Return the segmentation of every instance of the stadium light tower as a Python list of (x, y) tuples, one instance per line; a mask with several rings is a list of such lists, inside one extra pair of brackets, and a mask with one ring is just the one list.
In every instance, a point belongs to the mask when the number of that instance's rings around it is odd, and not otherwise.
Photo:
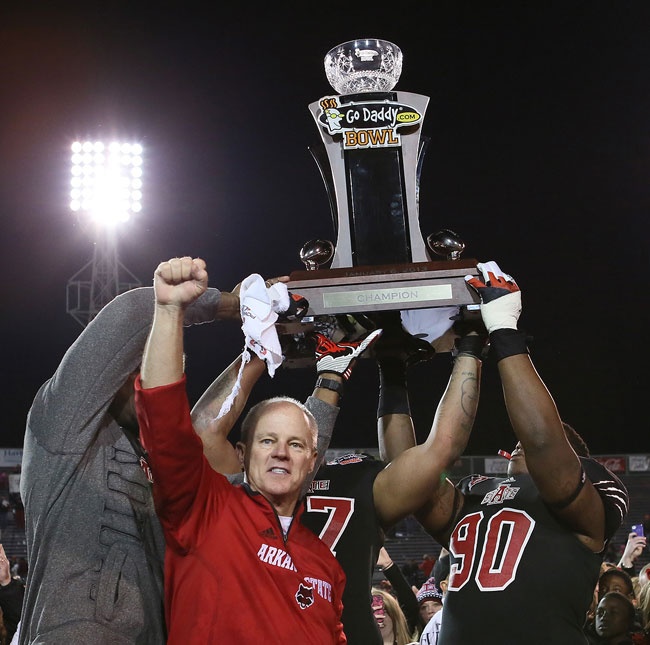
[(142, 209), (142, 146), (137, 143), (123, 143), (114, 141), (107, 145), (100, 141), (76, 141), (71, 147), (70, 209), (89, 220), (94, 228), (94, 245), (93, 258), (67, 281), (66, 310), (76, 320), (85, 327), (107, 303), (119, 294), (141, 285), (137, 277), (119, 261), (117, 251), (117, 227)]

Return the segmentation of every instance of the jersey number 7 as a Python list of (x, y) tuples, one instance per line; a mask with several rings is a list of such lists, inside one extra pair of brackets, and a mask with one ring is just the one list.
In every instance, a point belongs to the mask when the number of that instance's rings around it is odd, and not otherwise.
[(329, 516), (319, 536), (319, 537), (330, 549), (335, 556), (336, 554), (335, 547), (346, 528), (354, 512), (354, 498), (335, 497), (307, 496), (307, 511), (329, 513)]

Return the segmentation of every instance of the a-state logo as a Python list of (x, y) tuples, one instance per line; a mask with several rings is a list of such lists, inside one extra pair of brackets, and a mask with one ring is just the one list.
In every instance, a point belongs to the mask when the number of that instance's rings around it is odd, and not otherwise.
[(494, 490), (488, 492), (484, 497), (481, 503), (489, 505), (500, 504), (505, 501), (513, 499), (519, 491), (520, 487), (513, 487), (506, 483), (503, 483)]
[(313, 587), (307, 586), (302, 583), (300, 583), (298, 590), (295, 595), (295, 597), (301, 609), (306, 609), (312, 605), (314, 601)]

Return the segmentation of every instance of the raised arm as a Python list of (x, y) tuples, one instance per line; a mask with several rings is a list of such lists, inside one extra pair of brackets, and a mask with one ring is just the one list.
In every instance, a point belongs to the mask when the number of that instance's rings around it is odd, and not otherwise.
[(601, 497), (585, 474), (579, 459), (566, 437), (555, 403), (535, 369), (528, 355), (524, 333), (516, 329), (521, 308), (521, 295), (518, 287), (512, 278), (501, 271), (495, 262), (478, 265), (484, 280), (474, 279), (467, 281), (478, 290), (482, 300), (481, 313), (490, 337), (491, 350), (496, 354), (507, 409), (513, 428), (525, 457), (525, 465), (542, 497), (556, 517), (572, 530), (591, 549), (597, 552), (602, 549), (605, 535), (605, 512)]
[[(114, 396), (130, 374), (138, 369), (154, 312), (154, 293), (151, 287), (131, 290), (117, 297), (102, 309), (97, 316), (82, 332), (65, 354), (53, 377), (44, 385), (31, 410), (29, 428), (45, 445), (52, 444), (52, 450), (79, 450), (81, 444), (93, 438), (73, 435), (68, 430), (88, 427), (88, 421), (107, 410)], [(233, 309), (238, 309), (238, 299), (235, 295), (208, 288), (207, 292), (187, 309), (185, 324), (196, 324), (232, 316)], [(51, 418), (56, 418), (54, 425)]]
[(471, 348), (475, 341), (466, 341), (469, 345), (463, 346), (456, 359), (448, 385), (438, 405), (430, 434), (425, 442), (406, 451), (385, 468), (376, 478), (373, 489), (376, 510), (383, 527), (387, 528), (405, 516), (417, 511), (418, 519), (426, 522), (424, 527), (436, 537), (448, 526), (458, 509), (455, 488), (446, 478), (445, 472), (464, 451), (471, 431), (478, 403), (481, 360), (477, 358), (481, 352)]
[(183, 311), (206, 290), (207, 274), (204, 261), (187, 258), (176, 258), (158, 266), (154, 278), (156, 303), (153, 323), (145, 349), (140, 377), (136, 381), (136, 407), (143, 445), (149, 451), (149, 460), (154, 478), (154, 494), (159, 517), (168, 531), (177, 531), (189, 512), (202, 481), (208, 481), (211, 474), (218, 477), (209, 467), (202, 455), (201, 443), (192, 428), (183, 374)]
[[(233, 447), (227, 438), (245, 406), (255, 384), (265, 370), (264, 362), (255, 356), (243, 367), (240, 389), (229, 412), (221, 418), (217, 418), (223, 402), (232, 390), (241, 364), (241, 358), (237, 358), (209, 387), (192, 410), (192, 418), (195, 430), (203, 443), (205, 455), (213, 469), (223, 474), (239, 473), (241, 469)], [(328, 449), (337, 414), (339, 399), (355, 358), (363, 352), (379, 334), (375, 333), (358, 343), (338, 345), (317, 334), (317, 380), (313, 393), (304, 403), (316, 420), (318, 428), (317, 457), (315, 470), (307, 480), (307, 488)], [(337, 361), (334, 354), (342, 354)]]
[[(438, 351), (447, 352), (453, 348), (454, 336), (451, 316), (459, 310), (455, 307), (443, 307), (443, 308), (409, 311), (406, 323), (413, 332), (420, 332), (416, 338), (404, 328), (400, 312), (383, 312), (376, 316), (384, 330), (374, 349), (379, 371), (379, 396), (377, 414), (378, 444), (381, 460), (391, 461), (408, 449), (417, 445), (410, 409), (407, 384), (407, 369), (419, 362), (432, 359)], [(451, 339), (449, 347), (444, 343), (449, 336)]]
[(220, 418), (217, 418), (223, 403), (232, 391), (236, 382), (242, 359), (240, 355), (220, 374), (206, 390), (192, 410), (192, 423), (203, 444), (204, 454), (213, 469), (221, 474), (232, 474), (242, 472), (235, 449), (227, 438), (242, 412), (253, 388), (266, 369), (263, 361), (253, 354), (243, 368), (239, 391), (230, 410)]

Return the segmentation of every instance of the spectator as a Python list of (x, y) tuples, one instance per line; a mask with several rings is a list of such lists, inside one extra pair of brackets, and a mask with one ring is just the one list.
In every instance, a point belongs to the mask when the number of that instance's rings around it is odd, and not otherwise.
[(9, 524), (12, 513), (12, 508), (10, 503), (8, 499), (3, 495), (0, 499), (0, 539), (2, 536), (2, 534)]
[(638, 578), (642, 589), (650, 580), (650, 563), (645, 565), (640, 571)]
[[(446, 571), (446, 577), (440, 580), (440, 586), (436, 585), (441, 594), (441, 609), (435, 613), (429, 621), (422, 632), (419, 645), (437, 645), (439, 636), (444, 609), (444, 604), (447, 593), (449, 577), (449, 568), (447, 564)], [(447, 556), (447, 563), (449, 559)]]
[(407, 645), (413, 642), (408, 630), (406, 618), (394, 597), (377, 588), (372, 588), (372, 605), (373, 613), (382, 637), (384, 645)]
[(0, 544), (0, 608), (2, 611), (4, 627), (6, 630), (6, 642), (10, 642), (15, 632), (20, 619), (21, 612), (24, 593), (24, 586), (22, 581), (11, 577), (9, 566), (9, 561), (4, 551), (2, 544)]
[(596, 611), (595, 630), (600, 640), (594, 641), (605, 645), (634, 645), (631, 632), (634, 619), (634, 607), (629, 598), (618, 592), (609, 592), (603, 596), (599, 603)]
[[(584, 628), (584, 632), (588, 638), (595, 642), (599, 637), (596, 631), (596, 613), (600, 602), (604, 596), (610, 593), (618, 593), (624, 596), (635, 606), (637, 602), (634, 589), (634, 582), (626, 572), (616, 568), (607, 568), (600, 576), (595, 591), (595, 598), (590, 612)], [(642, 626), (642, 620), (641, 613), (635, 611), (633, 626), (634, 630), (640, 630)]]
[(611, 592), (617, 592), (627, 597), (631, 602), (635, 603), (635, 597), (633, 583), (631, 577), (624, 571), (617, 569), (609, 569), (602, 574), (598, 581), (598, 596), (599, 602), (607, 594)]
[(442, 591), (436, 583), (433, 577), (430, 577), (419, 590), (417, 594), (417, 600), (419, 604), (419, 612), (424, 626), (426, 626), (433, 616), (442, 609)]
[(418, 605), (418, 600), (409, 585), (399, 568), (395, 566), (386, 549), (383, 546), (380, 550), (377, 564), (381, 569), (390, 585), (392, 589), (385, 589), (396, 597), (400, 607), (407, 621), (408, 632), (411, 634), (420, 633), (426, 622), (422, 620)]
[(641, 623), (644, 634), (648, 637), (650, 637), (650, 584), (645, 584), (641, 589), (639, 596), (638, 609), (641, 615)]
[(431, 576), (431, 572), (435, 564), (436, 560), (434, 557), (428, 554), (425, 554), (422, 561), (419, 566), (420, 569), (423, 573), (426, 579), (427, 579)]
[(630, 532), (622, 555), (617, 566), (624, 570), (630, 577), (634, 577), (635, 573), (635, 567), (634, 563), (641, 554), (646, 545), (646, 539), (644, 535), (638, 536), (635, 532)]

